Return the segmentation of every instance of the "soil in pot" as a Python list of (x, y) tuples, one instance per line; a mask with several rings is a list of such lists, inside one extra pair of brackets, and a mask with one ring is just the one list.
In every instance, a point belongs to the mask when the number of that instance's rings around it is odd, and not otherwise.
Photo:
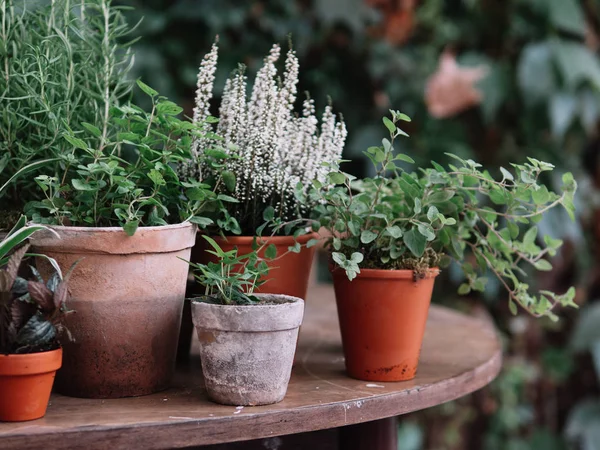
[(27, 421), (40, 418), (45, 415), (56, 373), (61, 366), (62, 358), (62, 348), (46, 352), (23, 354), (0, 355), (0, 421)]
[[(191, 223), (156, 227), (140, 227), (133, 236), (127, 236), (121, 228), (52, 227), (62, 238), (57, 239), (48, 234), (35, 234), (32, 242), (37, 252), (44, 253), (56, 259), (63, 270), (67, 270), (75, 261), (80, 260), (71, 277), (69, 308), (77, 311), (65, 317), (65, 325), (74, 337), (73, 341), (64, 339), (64, 356), (63, 367), (57, 375), (57, 390), (66, 395), (91, 398), (114, 398), (149, 394), (168, 388), (173, 374), (188, 272), (190, 252), (195, 241), (196, 229)], [(38, 258), (37, 265), (44, 276), (52, 270), (46, 261)]]
[(439, 269), (432, 269), (422, 278), (416, 278), (411, 270), (383, 270), (363, 269), (353, 281), (348, 280), (344, 271), (336, 268), (332, 272), (347, 372), (351, 377), (368, 381), (398, 381), (409, 380), (415, 377), (435, 278), (439, 274)]
[(193, 321), (199, 337), (202, 370), (208, 395), (211, 400), (222, 404), (244, 406), (266, 405), (279, 402), (284, 398), (290, 378), (299, 329), (304, 314), (304, 303), (302, 299), (288, 296), (268, 294), (257, 294), (262, 303), (251, 305), (223, 305), (196, 300), (192, 302)]

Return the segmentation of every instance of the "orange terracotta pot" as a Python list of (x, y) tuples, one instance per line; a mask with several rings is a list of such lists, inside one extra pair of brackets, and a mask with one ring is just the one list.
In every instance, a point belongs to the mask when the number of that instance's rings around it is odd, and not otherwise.
[[(63, 339), (64, 357), (63, 367), (57, 375), (57, 390), (66, 395), (90, 398), (113, 398), (146, 395), (168, 388), (175, 368), (175, 360), (185, 294), (191, 248), (195, 243), (196, 227), (189, 223), (173, 225), (139, 228), (133, 236), (129, 236), (120, 228), (51, 227), (59, 234), (60, 240), (47, 232), (34, 235), (32, 241), (35, 251), (55, 258), (64, 272), (79, 259), (69, 282), (70, 299), (68, 305), (76, 313), (66, 316), (64, 323), (73, 336), (73, 340)], [(36, 262), (39, 270), (46, 278), (52, 270), (46, 260), (37, 258)]]
[[(318, 234), (312, 233), (298, 237), (295, 241), (293, 236), (286, 236), (266, 237), (259, 240), (259, 244), (265, 243), (265, 250), (268, 245), (273, 244), (277, 247), (277, 259), (271, 261), (267, 260), (270, 269), (264, 284), (256, 291), (261, 293), (280, 294), (296, 297), (305, 300), (316, 246), (307, 249), (304, 245), (311, 239), (318, 238)], [(243, 236), (231, 236), (226, 238), (220, 237), (212, 237), (224, 251), (229, 251), (237, 247), (239, 254), (246, 254), (252, 252), (253, 237)], [(209, 246), (199, 233), (193, 253), (192, 261), (204, 263), (218, 261), (217, 257), (205, 251)], [(293, 246), (296, 241), (304, 246), (299, 253), (288, 252), (288, 247)], [(264, 249), (259, 256), (264, 257)]]
[(383, 270), (361, 269), (361, 273), (352, 281), (348, 280), (343, 270), (335, 268), (332, 272), (347, 372), (353, 378), (370, 381), (398, 381), (409, 380), (415, 377), (435, 278), (439, 274), (439, 269), (431, 269), (425, 278), (415, 281), (411, 270)]
[(33, 420), (43, 417), (46, 412), (56, 372), (61, 366), (63, 350), (59, 348), (52, 351), (28, 354), (8, 355), (0, 355), (0, 421), (8, 421), (12, 422)]

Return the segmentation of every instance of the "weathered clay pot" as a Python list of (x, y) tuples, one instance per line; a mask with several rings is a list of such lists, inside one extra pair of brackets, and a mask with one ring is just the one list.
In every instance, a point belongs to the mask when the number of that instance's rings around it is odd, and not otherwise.
[[(195, 241), (196, 227), (189, 223), (152, 227), (140, 227), (131, 238), (120, 228), (51, 227), (61, 236), (60, 240), (44, 232), (35, 234), (32, 240), (35, 250), (55, 258), (64, 272), (76, 261), (80, 260), (70, 280), (69, 287), (71, 297), (68, 307), (76, 312), (66, 317), (65, 324), (75, 340), (63, 339), (64, 355), (63, 367), (57, 375), (57, 390), (67, 395), (91, 398), (112, 398), (150, 394), (168, 387), (173, 373), (184, 298), (190, 253)], [(47, 261), (38, 258), (37, 265), (44, 276), (52, 272)]]
[(220, 305), (193, 300), (192, 307), (193, 319), (199, 338), (202, 369), (209, 399), (221, 404), (245, 406), (263, 405), (276, 403), (284, 399), (291, 374), (293, 360), (298, 334), (304, 311), (304, 303), (302, 299), (282, 295), (258, 294), (264, 304), (250, 305)]
[(56, 372), (61, 367), (62, 355), (62, 348), (51, 351), (27, 354), (20, 354), (0, 355), (0, 421), (25, 421), (37, 419), (43, 417), (46, 412)]
[(383, 270), (363, 269), (354, 280), (349, 281), (344, 270), (335, 267), (332, 271), (347, 374), (354, 378), (370, 381), (398, 381), (409, 380), (415, 377), (435, 278), (439, 274), (439, 269), (430, 269), (423, 279), (414, 280), (412, 270)]

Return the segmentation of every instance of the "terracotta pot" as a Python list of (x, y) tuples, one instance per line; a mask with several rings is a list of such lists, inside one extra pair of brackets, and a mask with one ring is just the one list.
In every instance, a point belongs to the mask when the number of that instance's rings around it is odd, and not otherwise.
[(409, 380), (415, 377), (435, 278), (439, 273), (439, 269), (431, 269), (423, 279), (413, 281), (413, 272), (409, 270), (380, 270), (362, 269), (359, 275), (352, 281), (348, 280), (344, 271), (337, 268), (332, 270), (338, 314), (342, 337), (347, 373), (354, 378), (370, 381), (398, 381)]
[[(128, 236), (119, 228), (52, 227), (62, 237), (58, 240), (47, 233), (36, 233), (32, 240), (35, 250), (55, 258), (64, 272), (76, 261), (81, 260), (72, 275), (69, 286), (71, 297), (68, 307), (76, 312), (66, 317), (65, 324), (75, 340), (63, 339), (65, 353), (63, 367), (57, 377), (57, 387), (60, 392), (71, 396), (91, 398), (114, 398), (150, 394), (168, 387), (173, 373), (188, 271), (190, 252), (195, 241), (196, 227), (189, 223), (175, 225), (139, 228), (133, 237)], [(47, 276), (52, 270), (44, 259), (38, 259), (37, 264), (42, 274)]]
[(268, 304), (248, 305), (219, 305), (194, 300), (192, 306), (193, 320), (199, 337), (202, 368), (206, 387), (209, 398), (217, 403), (242, 406), (265, 405), (279, 402), (284, 398), (290, 378), (299, 329), (304, 314), (304, 303), (302, 299), (282, 295), (258, 294)]
[(61, 366), (63, 352), (60, 348), (53, 351), (25, 354), (0, 355), (0, 421), (8, 421), (12, 422), (33, 420), (43, 417), (46, 412), (56, 372)]
[[(298, 237), (296, 241), (292, 236), (286, 236), (266, 237), (259, 240), (259, 244), (266, 243), (265, 247), (271, 244), (276, 245), (278, 258), (272, 261), (267, 261), (270, 269), (265, 283), (261, 287), (259, 292), (263, 293), (282, 294), (305, 299), (316, 246), (309, 248), (303, 247), (300, 253), (288, 252), (288, 247), (297, 242), (303, 245), (313, 238), (318, 238), (318, 234), (311, 233)], [(221, 237), (212, 237), (224, 251), (229, 251), (237, 247), (239, 254), (246, 254), (251, 252), (254, 237), (242, 236), (230, 236), (225, 238)], [(204, 263), (218, 261), (217, 257), (206, 252), (209, 246), (199, 233), (192, 257), (192, 261)], [(264, 257), (264, 251), (259, 255)]]

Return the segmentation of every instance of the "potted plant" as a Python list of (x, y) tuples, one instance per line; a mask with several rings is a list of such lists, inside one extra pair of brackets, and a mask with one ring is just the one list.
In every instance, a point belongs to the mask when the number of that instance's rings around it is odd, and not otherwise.
[[(219, 110), (219, 119), (215, 127), (216, 134), (223, 138), (220, 152), (229, 157), (224, 172), (217, 172), (223, 179), (219, 192), (233, 197), (238, 201), (226, 204), (229, 219), (218, 224), (224, 236), (212, 236), (223, 249), (238, 248), (240, 254), (250, 253), (254, 246), (260, 245), (265, 251), (259, 256), (277, 260), (269, 264), (268, 282), (260, 287), (260, 292), (279, 293), (305, 298), (309, 279), (317, 236), (308, 229), (298, 226), (301, 220), (307, 217), (314, 206), (310, 201), (298, 202), (297, 187), (301, 182), (308, 188), (312, 180), (325, 181), (326, 171), (322, 164), (340, 159), (347, 133), (343, 121), (337, 121), (330, 106), (326, 107), (319, 130), (313, 101), (307, 97), (303, 104), (303, 114), (299, 117), (294, 114), (299, 70), (296, 54), (290, 48), (285, 63), (285, 73), (278, 84), (276, 64), (280, 56), (280, 45), (274, 45), (257, 74), (251, 95), (248, 100), (244, 66), (240, 67), (225, 84)], [(218, 54), (216, 42), (200, 66), (194, 112), (194, 121), (203, 122), (210, 118), (209, 109)], [(195, 157), (179, 169), (185, 176), (201, 180), (212, 179), (215, 175), (213, 168), (202, 163), (204, 154), (216, 145), (211, 136), (194, 140), (193, 151)], [(193, 261), (204, 261), (212, 258), (202, 251), (206, 244), (200, 239)]]
[(56, 371), (61, 367), (62, 351), (57, 338), (57, 329), (61, 328), (61, 320), (66, 312), (66, 302), (68, 294), (67, 282), (70, 272), (62, 279), (60, 272), (54, 272), (46, 284), (34, 268), (32, 272), (38, 277), (37, 281), (28, 281), (18, 275), (22, 260), (28, 249), (28, 244), (23, 245), (28, 236), (44, 227), (37, 226), (25, 227), (22, 218), (0, 244), (0, 336), (0, 421), (24, 421), (37, 419), (45, 415)]
[[(71, 125), (77, 133), (83, 129), (80, 124), (85, 121), (102, 130), (107, 114), (106, 103), (117, 104), (128, 94), (134, 84), (127, 75), (132, 62), (128, 35), (130, 31), (120, 7), (112, 5), (110, 0), (55, 0), (44, 6), (37, 2), (0, 0), (0, 39), (5, 49), (0, 57), (0, 102), (2, 106), (2, 123), (0, 127), (0, 187), (6, 187), (0, 190), (0, 231), (7, 231), (18, 220), (26, 203), (39, 195), (34, 178), (41, 171), (46, 174), (50, 166), (57, 168), (64, 162), (61, 156), (71, 152), (70, 143), (60, 137)], [(100, 136), (89, 136), (90, 144), (100, 145)]]
[(227, 251), (222, 250), (214, 240), (207, 236), (203, 236), (213, 250), (207, 250), (220, 261), (203, 264), (193, 264), (198, 282), (205, 287), (205, 295), (192, 300), (193, 321), (198, 334), (203, 375), (209, 398), (218, 403), (230, 405), (249, 406), (277, 403), (284, 398), (290, 378), (299, 329), (304, 313), (304, 301), (300, 298), (279, 294), (254, 294), (255, 290), (263, 281), (268, 269), (267, 263), (259, 258), (257, 251), (241, 256), (237, 248)]
[[(199, 126), (177, 118), (183, 109), (138, 80), (139, 87), (151, 100), (151, 112), (134, 105), (107, 105), (110, 119), (102, 129), (83, 123), (88, 134), (69, 132), (63, 136), (71, 144), (71, 151), (62, 156), (63, 163), (59, 172), (38, 175), (35, 179), (43, 196), (43, 200), (27, 203), (26, 211), (34, 222), (47, 224), (61, 239), (46, 233), (35, 236), (32, 242), (37, 251), (55, 258), (61, 267), (68, 267), (75, 261), (83, 258), (76, 274), (71, 281), (72, 303), (78, 314), (66, 318), (66, 325), (75, 339), (64, 345), (65, 356), (63, 366), (57, 378), (57, 388), (63, 393), (77, 397), (110, 398), (149, 394), (168, 387), (173, 373), (188, 271), (186, 261), (195, 242), (196, 225), (203, 227), (213, 222), (202, 213), (210, 209), (212, 214), (226, 198), (216, 194), (208, 184), (195, 181), (188, 183), (179, 179), (173, 167), (188, 157), (192, 136), (199, 133)], [(49, 269), (47, 262), (38, 261), (39, 272), (46, 273)], [(93, 144), (99, 135), (100, 146)]]
[(553, 267), (546, 258), (555, 254), (562, 242), (545, 235), (541, 247), (536, 224), (548, 210), (562, 204), (573, 219), (573, 200), (576, 184), (570, 172), (563, 175), (562, 194), (552, 193), (541, 181), (542, 174), (552, 171), (553, 165), (530, 158), (523, 164), (513, 164), (513, 172), (500, 167), (501, 178), (497, 179), (475, 162), (450, 155), (455, 161), (446, 168), (434, 162), (433, 167), (415, 172), (404, 171), (403, 164), (414, 162), (406, 155), (394, 152), (394, 139), (405, 134), (396, 124), (410, 119), (402, 113), (391, 111), (391, 118), (382, 119), (390, 134), (390, 139), (383, 139), (381, 146), (370, 147), (365, 153), (376, 169), (376, 176), (358, 181), (340, 171), (337, 165), (332, 166), (329, 181), (337, 185), (312, 190), (322, 203), (316, 208), (318, 223), (331, 233), (326, 243), (331, 252), (331, 265), (348, 374), (358, 379), (380, 381), (408, 380), (415, 376), (434, 280), (450, 257), (462, 267), (467, 281), (459, 287), (459, 294), (485, 290), (488, 275), (495, 277), (508, 293), (510, 310), (516, 314), (517, 305), (534, 315), (556, 317), (551, 311), (557, 304), (574, 306), (574, 288), (561, 295), (542, 290), (538, 296), (530, 294), (528, 285), (521, 280), (528, 266), (535, 270), (549, 270)]

